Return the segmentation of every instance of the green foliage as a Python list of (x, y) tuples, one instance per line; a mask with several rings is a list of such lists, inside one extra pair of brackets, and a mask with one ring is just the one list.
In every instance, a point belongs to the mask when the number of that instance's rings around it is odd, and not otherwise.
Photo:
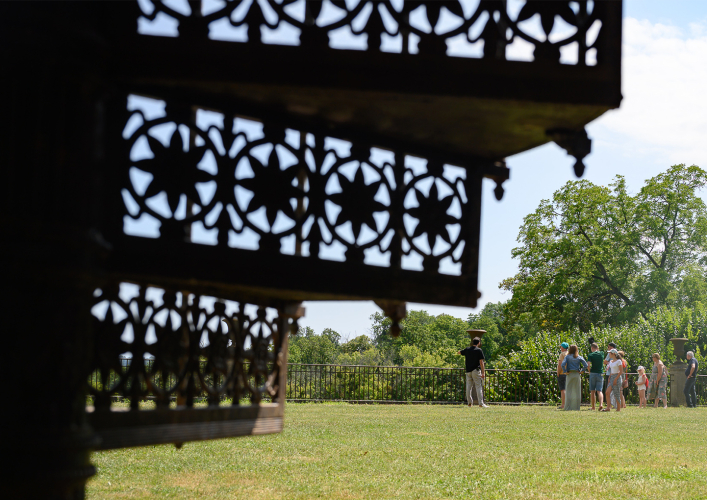
[(339, 353), (335, 361), (336, 364), (345, 365), (358, 365), (377, 366), (386, 365), (385, 361), (381, 356), (379, 351), (374, 347), (373, 347), (361, 352), (356, 351), (352, 352), (343, 352)]
[(322, 364), (329, 364), (335, 361), (337, 354), (337, 345), (333, 340), (338, 334), (329, 329), (325, 330), (326, 334), (318, 335), (309, 327), (300, 328), (297, 336), (290, 336), (289, 351), (289, 362), (293, 363)]
[(698, 301), (692, 308), (685, 307), (679, 308), (662, 306), (647, 316), (647, 320), (643, 322), (642, 327), (646, 332), (662, 337), (667, 344), (670, 338), (685, 338), (690, 339), (685, 346), (685, 350), (692, 350), (700, 364), (699, 373), (707, 375), (707, 367), (704, 362), (707, 357), (707, 307)]
[(422, 352), (420, 349), (413, 345), (403, 345), (400, 351), (400, 354), (403, 360), (402, 363), (403, 366), (418, 367), (434, 367), (445, 368), (449, 366), (445, 360), (437, 353)]
[(367, 335), (361, 335), (348, 341), (340, 346), (340, 351), (344, 353), (362, 353), (374, 347), (372, 341)]
[(543, 331), (533, 338), (521, 342), (519, 349), (510, 354), (504, 367), (516, 369), (539, 370), (555, 370), (560, 353), (560, 343), (565, 342), (578, 345), (580, 355), (586, 357), (590, 352), (588, 338), (592, 336), (605, 354), (608, 349), (607, 344), (613, 341), (617, 346), (617, 350), (624, 350), (629, 372), (636, 372), (638, 366), (644, 365), (650, 373), (652, 365), (651, 357), (653, 353), (659, 353), (664, 363), (669, 366), (675, 361), (672, 344), (666, 341), (664, 330), (654, 322), (652, 317), (647, 320), (640, 319), (635, 324), (616, 327), (592, 328), (585, 334), (575, 330), (567, 332)]
[(597, 186), (586, 180), (569, 182), (554, 194), (552, 200), (543, 200), (537, 210), (526, 217), (518, 235), (519, 246), (513, 250), (513, 256), (520, 260), (519, 271), (514, 277), (503, 281), (500, 286), (514, 293), (507, 310), (510, 322), (514, 323), (524, 314), (529, 314), (540, 329), (561, 331), (577, 327), (586, 331), (593, 325), (620, 325), (644, 316), (662, 304), (690, 305), (703, 297), (707, 288), (703, 270), (707, 246), (707, 208), (697, 193), (707, 184), (707, 173), (696, 166), (676, 165), (647, 182), (637, 195), (628, 194), (624, 177), (618, 176), (609, 187)]
[(326, 337), (330, 340), (332, 344), (338, 347), (340, 345), (341, 335), (337, 332), (329, 328), (325, 328), (322, 332), (322, 336)]
[[(296, 337), (290, 337), (290, 363), (332, 363), (348, 365), (463, 367), (463, 358), (457, 354), (459, 350), (469, 345), (469, 338), (466, 330), (470, 328), (470, 323), (459, 318), (444, 314), (435, 317), (424, 311), (409, 311), (407, 318), (401, 322), (401, 334), (399, 338), (392, 338), (389, 333), (390, 320), (378, 312), (371, 316), (373, 340), (365, 334), (342, 343), (340, 334), (330, 329), (325, 329), (319, 336), (309, 327), (302, 328)], [(496, 351), (502, 336), (499, 331), (498, 321), (483, 313), (477, 317), (471, 318), (473, 324), (482, 328), (487, 326), (489, 331), (484, 338), (484, 349), (488, 354)], [(490, 306), (488, 311), (495, 310)]]
[(487, 315), (484, 315), (482, 310), (482, 314), (476, 315), (470, 314), (467, 320), (468, 322), (468, 328), (486, 330), (486, 332), (482, 338), (482, 347), (487, 359), (495, 359), (498, 353), (500, 345), (503, 341), (503, 337), (499, 330), (499, 325), (493, 318)]
[[(449, 315), (443, 314), (435, 317), (424, 311), (409, 311), (407, 316), (401, 323), (401, 335), (395, 339), (390, 336), (387, 329), (390, 324), (390, 320), (379, 313), (372, 315), (373, 324), (372, 331), (374, 335), (373, 342), (384, 360), (389, 360), (391, 365), (424, 366), (420, 363), (441, 362), (440, 366), (461, 366), (462, 358), (457, 354), (460, 349), (469, 345), (469, 338), (466, 331), (469, 327), (467, 322)], [(402, 355), (402, 349), (406, 346), (414, 347), (417, 351), (405, 350), (407, 358)], [(422, 356), (417, 360), (415, 365), (410, 365), (417, 356)], [(409, 357), (412, 352), (416, 352), (415, 356)], [(425, 366), (436, 366), (426, 364)]]

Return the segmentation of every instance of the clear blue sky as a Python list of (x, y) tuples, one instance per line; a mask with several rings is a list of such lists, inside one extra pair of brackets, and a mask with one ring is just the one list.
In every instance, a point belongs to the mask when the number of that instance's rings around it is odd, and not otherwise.
[[(593, 152), (586, 160), (587, 170), (584, 178), (599, 184), (608, 184), (617, 173), (625, 176), (632, 190), (638, 190), (644, 181), (675, 163), (697, 164), (707, 169), (707, 147), (699, 143), (707, 142), (707, 110), (702, 89), (707, 83), (707, 2), (699, 0), (626, 0), (624, 4), (624, 102), (621, 109), (604, 115), (587, 128), (593, 140)], [(489, 181), (484, 190), (481, 249), (480, 289), (483, 295), (482, 302), (508, 300), (498, 288), (498, 282), (516, 273), (517, 265), (510, 255), (523, 218), (566, 182), (573, 179), (572, 160), (557, 146), (550, 144), (507, 159), (512, 178), (505, 183), (506, 193), (501, 203), (495, 200), (492, 193), (493, 184)], [(328, 326), (349, 338), (369, 333), (370, 317), (378, 308), (369, 302), (306, 302), (307, 316), (300, 322), (319, 332)], [(409, 303), (408, 309), (424, 309), (433, 314), (445, 313), (464, 318), (474, 310)]]

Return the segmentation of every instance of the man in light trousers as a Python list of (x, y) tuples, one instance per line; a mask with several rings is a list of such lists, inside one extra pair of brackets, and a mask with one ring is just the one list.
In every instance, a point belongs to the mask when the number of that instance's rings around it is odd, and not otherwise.
[(473, 405), (472, 390), (472, 381), (476, 389), (479, 407), (484, 408), (488, 408), (483, 399), (483, 382), (485, 378), (485, 359), (483, 351), (480, 347), (481, 341), (479, 337), (475, 337), (472, 342), (472, 346), (466, 348), (460, 351), (459, 354), (465, 356), (466, 388), (466, 396), (469, 408)]

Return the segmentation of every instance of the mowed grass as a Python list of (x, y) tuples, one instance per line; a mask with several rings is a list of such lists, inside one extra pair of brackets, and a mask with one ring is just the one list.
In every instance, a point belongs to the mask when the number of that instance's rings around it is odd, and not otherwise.
[(628, 409), (619, 413), (565, 412), (546, 407), (495, 407), (485, 410), (461, 406), (311, 404), (288, 404), (284, 432), (280, 434), (184, 444), (180, 451), (168, 445), (95, 453), (92, 459), (99, 472), (87, 487), (88, 498), (306, 499), (311, 498), (352, 499), (452, 499), (463, 498), (500, 499), (688, 499), (707, 498), (707, 408)]

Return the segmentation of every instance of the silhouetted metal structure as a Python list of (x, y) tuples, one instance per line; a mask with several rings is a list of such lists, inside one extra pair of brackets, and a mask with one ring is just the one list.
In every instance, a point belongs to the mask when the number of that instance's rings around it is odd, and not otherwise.
[[(553, 140), (577, 158), (578, 176), (591, 146), (583, 125), (620, 103), (621, 2), (528, 1), (515, 11), (503, 1), (346, 1), (264, 0), (219, 2), (146, 0), (139, 2), (2, 2), (0, 8), (5, 113), (2, 120), (4, 331), (13, 355), (4, 370), (15, 383), (5, 396), (12, 419), (2, 445), (13, 462), (5, 488), (9, 497), (79, 498), (94, 469), (88, 458), (91, 450), (279, 431), (282, 427), (288, 332), (295, 330), (303, 299), (373, 299), (394, 319), (392, 334), (405, 314), (404, 301), (476, 306), (482, 178), (494, 179), (499, 200), (508, 171), (503, 158)], [(112, 393), (132, 398), (130, 411), (111, 410)], [(157, 395), (155, 411), (140, 411), (138, 400), (148, 391)], [(154, 355), (154, 363), (133, 363), (123, 370), (119, 356), (129, 351), (135, 360)], [(93, 407), (85, 408), (89, 373), (104, 382), (91, 389)], [(209, 408), (194, 408), (194, 394), (208, 391)], [(533, 62), (508, 60), (518, 46)], [(170, 397), (176, 396), (181, 408), (169, 409)]]

